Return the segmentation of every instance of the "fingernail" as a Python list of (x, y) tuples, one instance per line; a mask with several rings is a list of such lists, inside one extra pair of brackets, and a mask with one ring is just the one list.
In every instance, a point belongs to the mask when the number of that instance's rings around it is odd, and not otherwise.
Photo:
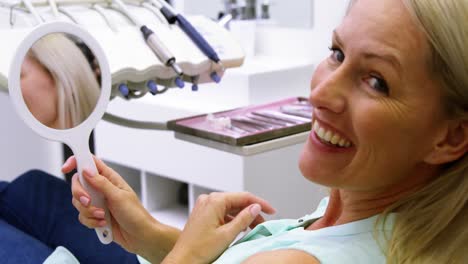
[(79, 199), (81, 204), (84, 206), (88, 206), (90, 201), (89, 198), (85, 197), (86, 196), (81, 196)]
[(88, 177), (94, 177), (94, 173), (88, 169), (84, 169), (83, 172), (84, 175)]
[(255, 204), (250, 207), (250, 212), (252, 216), (252, 217), (256, 217), (260, 212), (261, 210), (261, 206), (259, 204)]
[(101, 227), (107, 226), (105, 225), (107, 224), (105, 220), (102, 220), (98, 222), (98, 225)]
[(70, 162), (70, 158), (68, 158), (62, 166), (62, 168), (66, 167)]
[(95, 211), (93, 212), (93, 216), (100, 219), (103, 219), (105, 215), (105, 212), (103, 211), (97, 210), (99, 211)]

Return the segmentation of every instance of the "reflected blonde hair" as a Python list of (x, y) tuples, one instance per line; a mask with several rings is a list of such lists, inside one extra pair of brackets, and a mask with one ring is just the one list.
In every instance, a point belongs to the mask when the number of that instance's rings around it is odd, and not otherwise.
[(66, 129), (74, 127), (80, 124), (89, 116), (96, 106), (100, 93), (100, 87), (89, 63), (80, 48), (70, 39), (65, 35), (61, 33), (54, 33), (46, 36), (37, 41), (32, 47), (30, 51), (30, 55), (37, 60), (49, 71), (55, 82), (58, 96), (58, 129)]
[[(464, 155), (459, 159), (445, 166), (442, 174), (422, 189), (399, 201), (386, 210), (385, 215), (395, 211), (398, 213), (392, 236), (389, 240), (387, 252), (387, 263), (409, 263), (413, 264), (424, 263), (468, 263), (468, 257), (468, 158), (465, 151)], [(438, 77), (445, 96), (445, 105), (450, 119), (468, 122), (468, 52), (467, 48), (468, 38), (468, 1), (452, 0), (404, 0), (408, 9), (422, 29), (426, 34), (432, 50), (431, 66), (434, 74)]]

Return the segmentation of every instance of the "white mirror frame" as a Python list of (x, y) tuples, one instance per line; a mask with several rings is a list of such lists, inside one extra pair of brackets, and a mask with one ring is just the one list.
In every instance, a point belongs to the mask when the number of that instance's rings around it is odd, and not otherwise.
[[(86, 31), (77, 25), (65, 22), (51, 22), (42, 24), (35, 28), (19, 45), (13, 58), (10, 68), (8, 83), (9, 93), (16, 110), (26, 124), (43, 137), (57, 141), (61, 141), (67, 144), (70, 140), (76, 138), (76, 134), (83, 135), (84, 132), (91, 132), (102, 117), (106, 110), (109, 102), (111, 90), (111, 81), (110, 70), (107, 59), (101, 47), (95, 39)], [(34, 117), (28, 108), (23, 98), (21, 90), (15, 87), (21, 87), (20, 77), (21, 67), (27, 53), (34, 44), (36, 42), (43, 37), (52, 33), (63, 33), (72, 35), (82, 40), (90, 49), (98, 61), (101, 71), (101, 94), (95, 108), (89, 117), (76, 127), (63, 130), (50, 128), (43, 124)]]
[[(108, 244), (112, 242), (113, 238), (111, 226), (110, 214), (105, 203), (103, 196), (87, 184), (83, 178), (82, 173), (85, 168), (96, 173), (97, 171), (93, 158), (89, 150), (88, 142), (90, 133), (106, 111), (110, 99), (111, 89), (111, 79), (110, 68), (104, 52), (98, 43), (86, 30), (75, 24), (64, 22), (48, 22), (35, 27), (25, 38), (18, 47), (11, 63), (8, 81), (8, 85), (10, 98), (18, 114), (28, 126), (41, 136), (48, 139), (65, 143), (71, 148), (77, 160), (78, 171), (81, 183), (91, 196), (91, 204), (96, 207), (103, 208), (105, 211), (107, 226), (100, 228), (96, 228), (96, 232), (100, 240), (103, 244)], [(94, 110), (89, 117), (76, 127), (62, 130), (50, 128), (43, 124), (34, 117), (27, 106), (23, 98), (21, 86), (21, 67), (28, 51), (40, 38), (52, 33), (65, 33), (76, 37), (81, 40), (91, 49), (99, 64), (101, 72), (101, 94), (96, 105)]]

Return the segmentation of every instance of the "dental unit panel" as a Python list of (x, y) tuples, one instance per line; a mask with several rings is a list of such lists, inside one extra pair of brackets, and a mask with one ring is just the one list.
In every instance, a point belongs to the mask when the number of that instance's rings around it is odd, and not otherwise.
[[(92, 5), (76, 4), (66, 4), (62, 1), (57, 1), (58, 10), (67, 10), (73, 17), (71, 18), (59, 12), (59, 18), (44, 2), (38, 1), (32, 3), (38, 14), (47, 21), (57, 19), (77, 22), (88, 31), (104, 48), (106, 55), (109, 59), (112, 76), (112, 97), (119, 96), (127, 99), (133, 98), (132, 93), (122, 94), (119, 88), (122, 84), (127, 86), (130, 90), (135, 89), (145, 93), (149, 91), (154, 94), (148, 87), (147, 82), (152, 81), (163, 87), (184, 87), (183, 81), (193, 83), (192, 90), (197, 91), (199, 84), (215, 81), (219, 82), (226, 69), (241, 66), (244, 60), (244, 55), (242, 49), (228, 31), (215, 22), (200, 16), (194, 16), (181, 20), (184, 26), (191, 25), (191, 31), (199, 33), (200, 38), (195, 43), (180, 27), (169, 25), (161, 21), (154, 13), (154, 11), (144, 7), (126, 4), (126, 11), (131, 13), (133, 17), (138, 19), (137, 25), (147, 25), (143, 30), (145, 38), (130, 17), (123, 15), (118, 5), (108, 6), (106, 1), (92, 1)], [(9, 40), (2, 48), (0, 55), (11, 53), (11, 51), (24, 35), (31, 30), (31, 26), (39, 21), (25, 11), (14, 10), (10, 12), (11, 6), (5, 7), (0, 5), (0, 14), (12, 17), (15, 23), (5, 28), (0, 28), (0, 32), (4, 38)], [(5, 90), (8, 59), (0, 63), (0, 86)], [(198, 43), (201, 39), (205, 39), (204, 49), (200, 49)], [(155, 50), (163, 51), (162, 46), (170, 47), (170, 52), (155, 52)], [(206, 53), (206, 47), (211, 47), (210, 51)], [(147, 29), (151, 28), (153, 34)], [(177, 58), (177, 64), (173, 63)]]

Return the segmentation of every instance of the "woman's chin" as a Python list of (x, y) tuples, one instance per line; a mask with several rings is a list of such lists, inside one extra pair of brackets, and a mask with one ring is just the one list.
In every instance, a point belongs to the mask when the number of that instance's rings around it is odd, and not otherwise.
[(342, 164), (337, 164), (336, 160), (332, 159), (326, 160), (325, 161), (323, 156), (318, 155), (308, 146), (311, 142), (307, 142), (304, 147), (300, 156), (299, 161), (299, 168), (303, 176), (308, 180), (317, 184), (327, 186), (329, 187), (337, 185), (337, 180), (341, 173), (338, 171)]

